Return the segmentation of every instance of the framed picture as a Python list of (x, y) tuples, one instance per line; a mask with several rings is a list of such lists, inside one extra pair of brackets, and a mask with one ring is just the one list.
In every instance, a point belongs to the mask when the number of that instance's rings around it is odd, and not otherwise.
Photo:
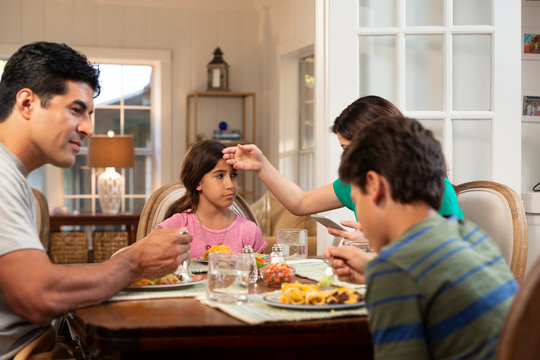
[[(540, 60), (540, 28), (522, 28), (522, 35), (521, 39), (522, 45), (522, 59), (535, 60)], [(540, 0), (537, 1), (540, 3)]]
[(527, 95), (523, 95), (522, 108), (522, 121), (527, 122), (540, 122), (540, 94), (537, 96)]

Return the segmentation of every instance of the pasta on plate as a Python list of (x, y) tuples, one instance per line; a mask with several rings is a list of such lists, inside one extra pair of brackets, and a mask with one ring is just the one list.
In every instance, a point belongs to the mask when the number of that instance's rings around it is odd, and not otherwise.
[(363, 300), (363, 296), (355, 290), (345, 286), (328, 291), (322, 291), (315, 285), (301, 284), (296, 282), (294, 283), (283, 283), (281, 287), (282, 294), (279, 298), (279, 302), (281, 303), (297, 305), (318, 305), (320, 306), (330, 304), (350, 304), (359, 302)]

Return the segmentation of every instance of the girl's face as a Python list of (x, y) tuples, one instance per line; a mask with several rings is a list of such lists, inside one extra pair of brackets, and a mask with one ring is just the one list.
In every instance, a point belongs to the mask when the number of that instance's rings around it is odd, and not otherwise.
[(199, 191), (199, 206), (203, 203), (209, 203), (218, 208), (226, 208), (231, 205), (238, 191), (238, 187), (237, 170), (226, 164), (225, 159), (220, 159), (214, 168), (209, 172), (204, 175), (196, 189)]

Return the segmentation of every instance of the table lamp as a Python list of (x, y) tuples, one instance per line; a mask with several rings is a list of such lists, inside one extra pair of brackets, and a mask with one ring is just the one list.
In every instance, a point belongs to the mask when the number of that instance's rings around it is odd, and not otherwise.
[(103, 213), (108, 214), (117, 214), (124, 197), (124, 178), (120, 173), (116, 172), (115, 168), (121, 168), (134, 167), (134, 136), (114, 136), (114, 132), (109, 131), (107, 135), (95, 135), (89, 138), (88, 151), (88, 166), (99, 168), (107, 168), (98, 177), (97, 188)]

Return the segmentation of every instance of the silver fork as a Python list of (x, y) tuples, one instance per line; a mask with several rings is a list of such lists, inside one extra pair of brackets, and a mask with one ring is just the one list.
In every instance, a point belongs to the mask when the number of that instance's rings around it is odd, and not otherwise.
[[(332, 284), (335, 279), (335, 276), (332, 269), (333, 257), (331, 257), (327, 262), (328, 266), (325, 270), (324, 276), (322, 277), (318, 283), (318, 286), (323, 286)], [(337, 236), (332, 239), (332, 246), (335, 247), (339, 247), (342, 245), (343, 239), (342, 237), (338, 236)]]
[[(182, 263), (177, 269), (175, 272), (177, 274), (182, 275), (182, 280), (185, 281), (190, 281), (192, 277), (191, 278), (190, 265), (190, 258), (188, 255), (188, 258), (184, 261)], [(181, 232), (180, 235), (183, 235), (188, 234), (188, 230)]]

